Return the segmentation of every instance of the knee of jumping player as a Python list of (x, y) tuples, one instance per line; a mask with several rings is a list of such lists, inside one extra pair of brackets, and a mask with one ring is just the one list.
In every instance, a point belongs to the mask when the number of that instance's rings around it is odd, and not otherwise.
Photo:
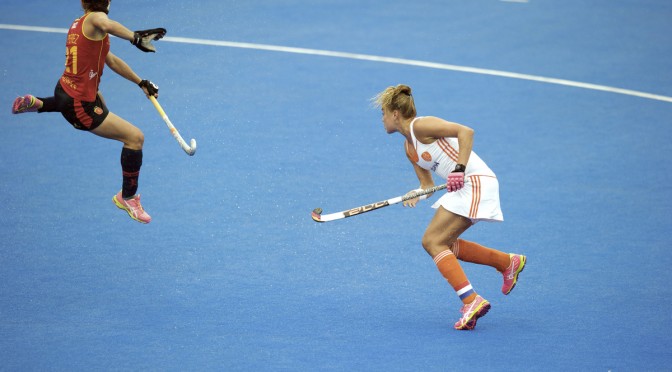
[(136, 150), (140, 150), (143, 148), (144, 142), (144, 133), (138, 129), (136, 127), (136, 130), (128, 136), (127, 140), (125, 142), (126, 147)]

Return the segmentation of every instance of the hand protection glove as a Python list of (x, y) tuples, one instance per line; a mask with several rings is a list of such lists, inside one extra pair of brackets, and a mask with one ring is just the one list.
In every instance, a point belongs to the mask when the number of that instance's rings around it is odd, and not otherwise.
[(136, 47), (144, 52), (155, 52), (155, 48), (150, 41), (154, 40), (158, 40), (165, 36), (167, 30), (163, 28), (156, 28), (154, 29), (135, 31), (134, 34), (133, 40), (130, 41), (132, 45), (136, 46)]
[(137, 85), (142, 88), (145, 93), (148, 97), (151, 96), (158, 97), (158, 95), (159, 87), (155, 84), (152, 82), (148, 80), (143, 80)]
[(464, 187), (465, 166), (461, 164), (457, 164), (454, 171), (448, 175), (447, 182), (447, 192), (453, 192), (458, 190)]

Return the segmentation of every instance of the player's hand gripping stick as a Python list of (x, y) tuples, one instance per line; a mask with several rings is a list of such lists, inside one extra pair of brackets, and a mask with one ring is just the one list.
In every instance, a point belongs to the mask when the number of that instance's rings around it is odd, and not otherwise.
[(446, 185), (447, 192), (453, 192), (458, 190), (464, 187), (465, 170), (465, 166), (461, 164), (457, 164), (454, 171), (448, 175)]

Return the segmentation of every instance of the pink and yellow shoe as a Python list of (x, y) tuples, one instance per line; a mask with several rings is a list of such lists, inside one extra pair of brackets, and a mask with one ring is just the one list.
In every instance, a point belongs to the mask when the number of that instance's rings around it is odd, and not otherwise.
[(471, 303), (463, 305), (460, 311), (463, 315), (454, 325), (455, 330), (472, 330), (476, 327), (477, 320), (487, 314), (491, 307), (489, 302), (479, 295), (478, 294), (474, 300)]
[(514, 254), (509, 254), (511, 261), (510, 265), (503, 273), (503, 280), (502, 293), (507, 296), (513, 289), (517, 283), (518, 276), (523, 270), (525, 266), (526, 262), (526, 256), (522, 255)]
[(113, 201), (117, 207), (126, 211), (132, 219), (145, 224), (151, 222), (151, 216), (145, 212), (140, 202), (140, 195), (138, 194), (129, 199), (123, 199), (121, 191), (113, 197)]
[(12, 109), (12, 113), (16, 114), (28, 112), (35, 112), (39, 110), (43, 106), (43, 102), (32, 95), (28, 94), (21, 97), (16, 98), (13, 104)]

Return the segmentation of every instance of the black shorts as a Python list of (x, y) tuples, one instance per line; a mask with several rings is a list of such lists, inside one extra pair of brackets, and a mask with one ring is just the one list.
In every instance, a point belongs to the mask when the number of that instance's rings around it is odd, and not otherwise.
[(90, 131), (98, 127), (105, 119), (109, 113), (109, 111), (98, 94), (96, 100), (92, 102), (83, 101), (70, 97), (62, 88), (59, 81), (55, 87), (54, 94), (58, 110), (62, 115), (74, 128), (86, 131)]

